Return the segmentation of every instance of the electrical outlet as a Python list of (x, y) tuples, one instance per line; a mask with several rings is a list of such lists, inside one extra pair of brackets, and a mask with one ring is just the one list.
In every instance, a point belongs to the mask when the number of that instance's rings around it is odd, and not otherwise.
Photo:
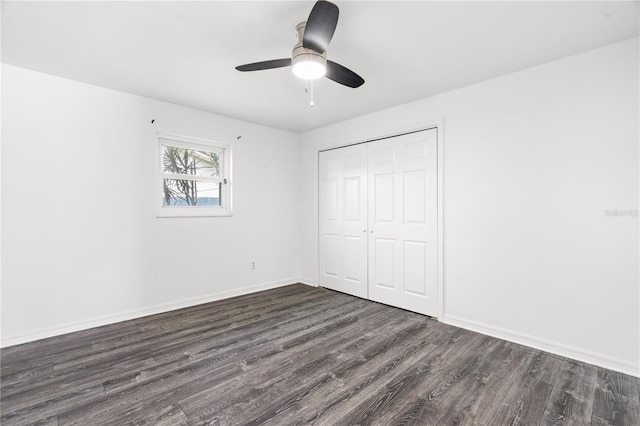
[(251, 269), (256, 269), (256, 262), (257, 261), (253, 260), (251, 262)]

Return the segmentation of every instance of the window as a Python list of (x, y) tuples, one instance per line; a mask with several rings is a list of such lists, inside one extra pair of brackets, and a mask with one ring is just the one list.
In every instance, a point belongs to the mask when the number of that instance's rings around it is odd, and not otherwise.
[(230, 152), (231, 148), (227, 145), (207, 141), (188, 138), (164, 135), (158, 135), (158, 162), (159, 192), (157, 208), (157, 216), (162, 217), (212, 216), (231, 216)]

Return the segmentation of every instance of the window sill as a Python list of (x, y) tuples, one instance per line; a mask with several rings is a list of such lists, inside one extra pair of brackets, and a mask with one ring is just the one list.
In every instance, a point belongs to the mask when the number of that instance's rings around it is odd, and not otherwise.
[(209, 208), (170, 208), (165, 207), (159, 209), (156, 213), (156, 218), (168, 218), (201, 217), (231, 217), (232, 213), (229, 209), (217, 208), (213, 209)]

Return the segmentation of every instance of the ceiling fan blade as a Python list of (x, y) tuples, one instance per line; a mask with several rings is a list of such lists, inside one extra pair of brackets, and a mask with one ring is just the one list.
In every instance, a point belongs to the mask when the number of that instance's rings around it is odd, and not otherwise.
[(292, 62), (291, 58), (285, 58), (283, 59), (278, 59), (259, 62), (242, 65), (236, 67), (237, 70), (245, 72), (248, 71), (255, 71), (286, 67), (291, 66)]
[(319, 0), (315, 4), (306, 22), (306, 26), (303, 37), (303, 47), (321, 53), (325, 52), (333, 36), (338, 22), (339, 10), (337, 6), (329, 1)]
[(364, 84), (364, 79), (354, 72), (343, 66), (339, 64), (329, 60), (327, 60), (327, 68), (325, 76), (326, 77), (340, 84), (353, 88), (357, 88)]

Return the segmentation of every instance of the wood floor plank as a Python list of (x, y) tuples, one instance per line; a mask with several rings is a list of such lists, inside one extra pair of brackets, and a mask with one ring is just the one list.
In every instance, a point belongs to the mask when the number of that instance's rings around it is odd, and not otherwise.
[(384, 415), (394, 409), (413, 393), (416, 387), (435, 377), (437, 382), (444, 375), (448, 374), (451, 362), (462, 357), (468, 356), (468, 352), (481, 341), (489, 338), (460, 329), (452, 332), (458, 333), (448, 341), (456, 341), (455, 350), (452, 350), (454, 346), (448, 345), (441, 345), (429, 350), (420, 351), (417, 355), (417, 359), (413, 359), (398, 375), (387, 383), (383, 389), (377, 391), (365, 400), (355, 398), (350, 402), (354, 407), (349, 407), (342, 415), (339, 421), (348, 424), (367, 424)]
[(638, 399), (638, 391), (637, 380), (630, 376), (617, 372), (597, 367), (596, 386), (593, 403), (593, 416), (614, 425), (640, 425), (640, 409)]
[[(275, 339), (272, 332), (260, 332), (260, 337), (253, 336), (247, 339), (241, 339), (215, 347), (210, 350), (197, 353), (186, 352), (181, 359), (176, 360), (174, 359), (158, 364), (147, 370), (139, 372), (134, 375), (129, 375), (104, 383), (107, 393), (121, 391), (130, 386), (137, 386), (144, 381), (153, 379), (159, 377), (171, 375), (178, 365), (181, 368), (196, 365), (200, 363), (205, 363), (211, 366), (226, 361), (233, 361), (233, 357), (237, 357), (240, 352), (243, 354), (243, 359), (246, 359), (262, 347), (269, 343), (270, 339)], [(301, 329), (307, 329), (304, 323), (300, 324), (293, 321), (289, 330), (289, 332)], [(318, 315), (318, 321), (328, 321), (326, 317)], [(241, 367), (246, 365), (246, 363), (239, 363)], [(366, 308), (366, 304), (362, 304), (362, 308)], [(282, 337), (278, 333), (276, 337)]]
[[(403, 350), (402, 340), (410, 341), (416, 331), (424, 329), (424, 321), (418, 324), (404, 321), (405, 329), (396, 329), (397, 335), (388, 334), (383, 338), (368, 341), (358, 340), (355, 344), (351, 344), (337, 351), (335, 350), (326, 353), (327, 358), (323, 364), (323, 369), (318, 372), (318, 377), (325, 379), (327, 375), (335, 379), (334, 381), (322, 380), (322, 386), (318, 388), (313, 387), (313, 396), (318, 400), (323, 401), (323, 404), (327, 404), (327, 393), (333, 393), (332, 386), (340, 387), (344, 386), (342, 378), (337, 377), (340, 375), (339, 371), (346, 365), (352, 366), (359, 363), (360, 359), (372, 360), (382, 347), (388, 348), (390, 342), (399, 343), (393, 348), (399, 351)], [(299, 381), (299, 389), (287, 389), (283, 387), (280, 399), (269, 403), (270, 407), (277, 407), (275, 411), (262, 412), (260, 416), (265, 422), (268, 416), (273, 416), (270, 420), (284, 424), (288, 424), (299, 418), (303, 414), (296, 411), (300, 407), (301, 395), (308, 399), (312, 394), (304, 391), (308, 381)], [(256, 399), (255, 404), (260, 407), (261, 402)], [(305, 406), (313, 406), (313, 404), (306, 404)], [(287, 384), (292, 382), (287, 379)], [(269, 382), (264, 386), (270, 386)], [(320, 356), (316, 353), (315, 357)]]
[(480, 426), (510, 424), (537, 425), (640, 425), (639, 382), (636, 378), (450, 326), (424, 316), (328, 290), (299, 284), (231, 298), (20, 345), (0, 350), (0, 425), (93, 426), (137, 425), (186, 426), (259, 424), (272, 425), (469, 425)]
[(328, 370), (328, 374), (336, 380), (327, 383), (315, 392), (314, 398), (323, 404), (309, 403), (295, 407), (288, 407), (271, 420), (275, 423), (286, 423), (299, 416), (305, 416), (305, 420), (322, 424), (330, 424), (337, 421), (336, 417), (340, 418), (347, 407), (359, 396), (364, 399), (363, 392), (371, 392), (377, 384), (380, 388), (384, 387), (386, 381), (395, 376), (403, 367), (411, 364), (410, 358), (418, 353), (428, 345), (426, 336), (435, 330), (428, 327), (426, 321), (414, 324), (407, 324), (406, 329), (397, 329), (395, 333), (388, 333), (384, 339), (378, 340), (375, 344), (359, 348), (359, 355), (348, 358), (339, 357), (341, 361), (334, 367)]
[[(21, 388), (26, 382), (32, 383), (36, 378), (47, 377), (53, 372), (53, 363), (35, 366), (32, 366), (27, 363), (25, 363), (18, 369), (19, 371), (3, 376), (0, 380), (2, 381), (2, 388), (3, 392), (10, 393), (13, 388)], [(28, 366), (27, 370), (24, 366)]]
[(3, 399), (9, 403), (17, 399), (23, 398), (27, 398), (32, 401), (49, 398), (52, 394), (58, 394), (64, 392), (69, 389), (79, 388), (94, 385), (103, 385), (110, 377), (130, 371), (138, 371), (156, 364), (156, 361), (152, 358), (131, 358), (121, 360), (115, 360), (107, 365), (97, 365), (90, 370), (84, 371), (78, 371), (54, 370), (45, 377), (17, 386), (14, 385), (7, 389), (3, 389)]
[(635, 426), (640, 425), (639, 410), (637, 402), (602, 388), (596, 388), (594, 395), (592, 416), (592, 420), (597, 417), (599, 422), (604, 422), (605, 424), (627, 426)]
[[(444, 383), (432, 383), (433, 390), (427, 396), (418, 394), (418, 399), (406, 409), (394, 414), (390, 413), (390, 423), (401, 423), (402, 419), (411, 418), (418, 422), (423, 422), (433, 418), (440, 424), (487, 424), (489, 419), (479, 417), (481, 408), (498, 403), (503, 399), (506, 392), (504, 384), (509, 374), (518, 368), (523, 358), (521, 349), (507, 342), (491, 338), (475, 351), (475, 357), (471, 358), (466, 363), (456, 363), (456, 368)], [(428, 409), (429, 405), (437, 406), (438, 410)], [(435, 416), (436, 411), (442, 412), (440, 416)]]
[(59, 412), (58, 419), (60, 426), (67, 425), (108, 424), (116, 419), (126, 422), (131, 420), (131, 417), (142, 418), (148, 414), (149, 410), (159, 404), (169, 406), (171, 401), (177, 402), (181, 397), (192, 392), (200, 392), (205, 389), (214, 390), (230, 378), (242, 372), (238, 367), (219, 365), (209, 369), (207, 365), (177, 369), (173, 375), (145, 383), (139, 387), (130, 388), (125, 391), (104, 396), (99, 400), (84, 404), (80, 404), (75, 408)]
[(179, 405), (175, 403), (167, 403), (163, 402), (156, 404), (150, 404), (137, 411), (132, 410), (106, 421), (105, 426), (119, 426), (123, 424), (133, 425), (173, 426), (182, 426), (190, 420), (184, 413)]
[(42, 418), (38, 420), (33, 423), (28, 423), (32, 426), (58, 426), (58, 421), (57, 416), (49, 416), (51, 417)]
[(532, 360), (518, 380), (513, 383), (504, 399), (492, 419), (493, 424), (502, 424), (525, 425), (539, 422), (544, 415), (544, 411), (551, 394), (551, 390), (556, 381), (562, 358), (537, 350)]
[(191, 329), (197, 324), (198, 326), (207, 325), (232, 326), (248, 319), (255, 319), (257, 315), (278, 310), (288, 310), (292, 302), (309, 305), (317, 302), (321, 302), (330, 298), (335, 301), (328, 292), (282, 295), (278, 298), (266, 297), (250, 301), (243, 299), (241, 304), (237, 305), (221, 306), (216, 303), (209, 306), (205, 305), (193, 313), (189, 309), (178, 311), (181, 313), (171, 316), (160, 314), (155, 321), (144, 319), (136, 320), (138, 327), (153, 336), (153, 332), (162, 333), (184, 329)]
[(108, 325), (49, 338), (38, 341), (38, 351), (34, 352), (30, 343), (0, 349), (2, 360), (2, 364), (3, 376), (5, 370), (15, 367), (20, 367), (25, 363), (29, 363), (33, 366), (47, 364), (53, 360), (59, 362), (69, 356), (74, 357), (84, 353), (91, 352), (91, 339), (95, 336), (101, 336), (106, 337), (115, 335), (120, 336), (125, 336), (130, 334), (139, 332), (137, 326), (131, 321)]
[[(291, 343), (283, 344), (282, 359), (296, 360), (291, 370), (284, 369), (282, 365), (277, 365), (278, 359), (271, 361), (271, 355), (263, 357), (258, 365), (252, 365), (248, 373), (256, 375), (253, 380), (242, 377), (237, 377), (237, 387), (235, 392), (230, 392), (214, 401), (197, 394), (192, 399), (180, 401), (187, 413), (204, 408), (203, 404), (215, 403), (215, 409), (213, 413), (204, 412), (199, 418), (206, 419), (210, 413), (215, 418), (221, 416), (234, 418), (245, 413), (255, 413), (266, 405), (273, 405), (273, 401), (265, 401), (265, 397), (273, 395), (284, 395), (297, 387), (302, 386), (315, 377), (326, 375), (326, 369), (335, 364), (341, 356), (344, 357), (352, 348), (353, 334), (349, 331), (363, 324), (376, 320), (370, 316), (380, 312), (375, 306), (368, 304), (371, 311), (345, 313), (341, 319), (329, 327), (320, 322), (317, 328), (307, 329), (307, 335), (325, 334), (324, 340), (302, 338), (304, 343), (293, 345)], [(333, 349), (329, 351), (318, 350), (319, 345)], [(266, 370), (267, 374), (254, 373), (258, 368)], [(363, 343), (363, 338), (358, 338), (359, 345)]]
[(639, 400), (637, 381), (636, 378), (630, 376), (622, 373), (609, 370), (602, 368), (597, 368), (597, 387), (605, 391), (611, 392), (613, 395), (633, 400)]
[(556, 382), (552, 390), (541, 424), (548, 425), (581, 425), (590, 423), (593, 407), (593, 397), (596, 385), (596, 377), (597, 367), (569, 359), (564, 359)]
[(80, 405), (89, 401), (93, 401), (104, 396), (104, 391), (101, 385), (98, 384), (80, 388), (72, 388), (65, 391), (57, 392), (45, 398), (31, 399), (28, 395), (24, 395), (19, 399), (10, 400), (5, 403), (3, 398), (3, 402), (1, 408), (2, 414), (0, 418), (0, 424), (8, 424), (16, 426), (29, 425), (41, 421), (48, 421), (57, 415), (60, 410), (66, 407)]
[(483, 360), (471, 382), (460, 397), (460, 402), (449, 406), (444, 415), (452, 420), (455, 424), (470, 425), (489, 424), (492, 417), (515, 381), (519, 379), (520, 372), (525, 369), (533, 355), (521, 346), (508, 342), (500, 341), (499, 345), (491, 355), (487, 354), (488, 360)]
[[(208, 356), (210, 352), (222, 353), (221, 351), (243, 350), (245, 354), (249, 347), (262, 345), (274, 341), (280, 342), (287, 337), (294, 331), (301, 331), (310, 327), (308, 318), (315, 318), (318, 322), (334, 320), (341, 314), (336, 310), (345, 305), (342, 301), (334, 304), (317, 303), (304, 310), (304, 314), (285, 314), (286, 318), (275, 321), (261, 321), (257, 323), (251, 323), (249, 327), (227, 329), (220, 333), (216, 333), (215, 338), (207, 338), (185, 341), (176, 346), (165, 346), (153, 353), (154, 358), (160, 362), (180, 360), (187, 356), (192, 359)], [(366, 308), (366, 303), (352, 304), (348, 305), (353, 309)]]
[(95, 350), (89, 354), (83, 354), (75, 358), (56, 363), (54, 368), (69, 368), (75, 366), (81, 367), (87, 363), (99, 363), (105, 359), (111, 359), (115, 356), (124, 353), (152, 356), (157, 355), (160, 347), (165, 352), (176, 347), (181, 347), (188, 343), (200, 341), (204, 338), (213, 338), (220, 334), (249, 329), (256, 324), (264, 325), (268, 323), (276, 323), (290, 315), (287, 305), (275, 305), (264, 310), (259, 310), (237, 317), (230, 317), (221, 322), (211, 323), (207, 322), (195, 324), (191, 327), (178, 331), (164, 331), (160, 334), (139, 340), (124, 346), (117, 346)]

